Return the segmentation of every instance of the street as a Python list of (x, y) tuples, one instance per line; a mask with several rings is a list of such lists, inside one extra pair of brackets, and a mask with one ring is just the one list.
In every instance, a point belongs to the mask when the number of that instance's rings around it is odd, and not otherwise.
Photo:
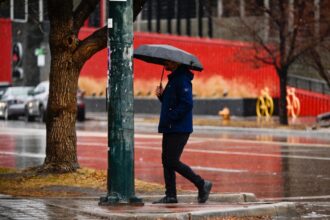
[[(248, 192), (255, 193), (257, 198), (269, 200), (280, 199), (330, 199), (330, 136), (305, 135), (302, 131), (301, 134), (287, 135), (277, 134), (276, 130), (271, 134), (248, 132), (224, 131), (220, 129), (210, 129), (206, 128), (196, 128), (186, 147), (181, 160), (188, 164), (205, 179), (211, 180), (214, 184), (213, 192), (217, 193), (234, 192)], [(38, 123), (26, 123), (22, 121), (0, 121), (0, 167), (9, 167), (24, 168), (42, 164), (45, 156), (45, 125)], [(161, 157), (161, 135), (156, 132), (156, 125), (140, 123), (136, 118), (135, 127), (135, 178), (145, 181), (163, 184)], [(106, 121), (89, 120), (83, 123), (77, 123), (78, 149), (78, 158), (81, 166), (99, 169), (107, 169), (107, 146)], [(177, 187), (186, 190), (195, 190), (193, 185), (177, 174)]]

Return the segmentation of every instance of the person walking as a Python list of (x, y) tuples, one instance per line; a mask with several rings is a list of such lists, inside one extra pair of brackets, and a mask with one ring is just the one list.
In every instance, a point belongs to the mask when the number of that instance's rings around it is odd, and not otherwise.
[(211, 182), (203, 179), (202, 177), (198, 175), (187, 165), (181, 162), (180, 158), (184, 148), (193, 130), (192, 119), (193, 100), (192, 95), (192, 81), (194, 76), (188, 68), (187, 66), (171, 61), (166, 61), (164, 65), (165, 70), (172, 71), (168, 76), (168, 82), (164, 90), (161, 85), (156, 88), (155, 93), (161, 103), (161, 109), (158, 132), (163, 134), (162, 141), (162, 160), (165, 184), (165, 197), (152, 203), (177, 203), (176, 180), (175, 171), (194, 184), (198, 190), (198, 203), (205, 203), (208, 199), (212, 186)]

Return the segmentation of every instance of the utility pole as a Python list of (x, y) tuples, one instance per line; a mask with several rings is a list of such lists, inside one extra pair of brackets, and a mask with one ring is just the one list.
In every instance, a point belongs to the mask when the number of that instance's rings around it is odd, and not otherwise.
[(135, 196), (134, 181), (134, 123), (133, 100), (133, 7), (133, 0), (108, 0), (108, 81), (107, 98), (108, 120), (108, 169), (107, 188), (108, 192), (106, 196), (100, 198), (100, 205), (125, 204), (143, 204), (141, 199), (139, 199)]

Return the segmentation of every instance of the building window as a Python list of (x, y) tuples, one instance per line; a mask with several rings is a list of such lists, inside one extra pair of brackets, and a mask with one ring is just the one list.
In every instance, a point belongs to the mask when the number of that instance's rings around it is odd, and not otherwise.
[(11, 9), (11, 19), (17, 22), (27, 22), (28, 14), (28, 0), (24, 0), (24, 2), (21, 1), (23, 0), (12, 0), (10, 1)]
[(327, 0), (320, 0), (319, 2), (320, 16), (320, 20), (324, 22), (329, 22), (330, 20), (330, 2)]
[(100, 4), (97, 4), (96, 8), (95, 9), (91, 14), (88, 19), (88, 27), (100, 27)]
[(218, 15), (217, 6), (218, 8), (218, 1), (213, 0), (209, 0), (210, 8), (211, 16), (217, 17)]
[(152, 0), (152, 1), (149, 0), (145, 5), (143, 8), (142, 13), (142, 19), (147, 21), (149, 13), (151, 13), (152, 19), (156, 19), (157, 17), (157, 10), (158, 2), (160, 5), (160, 18), (162, 19), (171, 18), (171, 19), (175, 18), (175, 14), (176, 2), (175, 0), (159, 1)]
[(10, 18), (10, 1), (5, 1), (1, 3), (0, 4), (0, 18)]
[(315, 7), (317, 8), (318, 12), (315, 17), (315, 21), (316, 25), (315, 29), (316, 33), (322, 35), (320, 36), (324, 36), (328, 32), (330, 20), (330, 2), (327, 0), (317, 0), (316, 3)]
[(240, 1), (238, 0), (223, 0), (223, 11), (222, 16), (225, 17), (236, 17), (240, 16)]
[(160, 4), (159, 11), (160, 15), (160, 19), (169, 19), (167, 18), (173, 19), (177, 18), (178, 8), (179, 10), (178, 4), (180, 4), (180, 17), (183, 18), (189, 17), (193, 18), (196, 17), (196, 6), (195, 1), (170, 0), (165, 1), (161, 0), (157, 1), (153, 0), (149, 0), (145, 5), (142, 10), (142, 19), (147, 21), (149, 13), (151, 13), (151, 18), (153, 19), (157, 19), (157, 15), (158, 11), (157, 9), (158, 5), (156, 4)]
[(48, 11), (48, 1), (41, 0), (43, 3), (43, 7), (42, 5), (43, 9), (43, 20), (45, 21), (49, 20)]
[(245, 15), (248, 16), (263, 16), (264, 14), (264, 0), (245, 0)]

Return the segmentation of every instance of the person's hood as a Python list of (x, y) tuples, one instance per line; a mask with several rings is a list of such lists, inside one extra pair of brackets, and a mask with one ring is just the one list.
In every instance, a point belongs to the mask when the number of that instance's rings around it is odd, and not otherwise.
[(175, 76), (178, 75), (182, 75), (182, 73), (186, 77), (191, 81), (193, 80), (194, 76), (194, 75), (189, 69), (189, 68), (184, 65), (180, 65), (179, 67), (170, 74), (168, 76), (169, 81), (171, 79)]

